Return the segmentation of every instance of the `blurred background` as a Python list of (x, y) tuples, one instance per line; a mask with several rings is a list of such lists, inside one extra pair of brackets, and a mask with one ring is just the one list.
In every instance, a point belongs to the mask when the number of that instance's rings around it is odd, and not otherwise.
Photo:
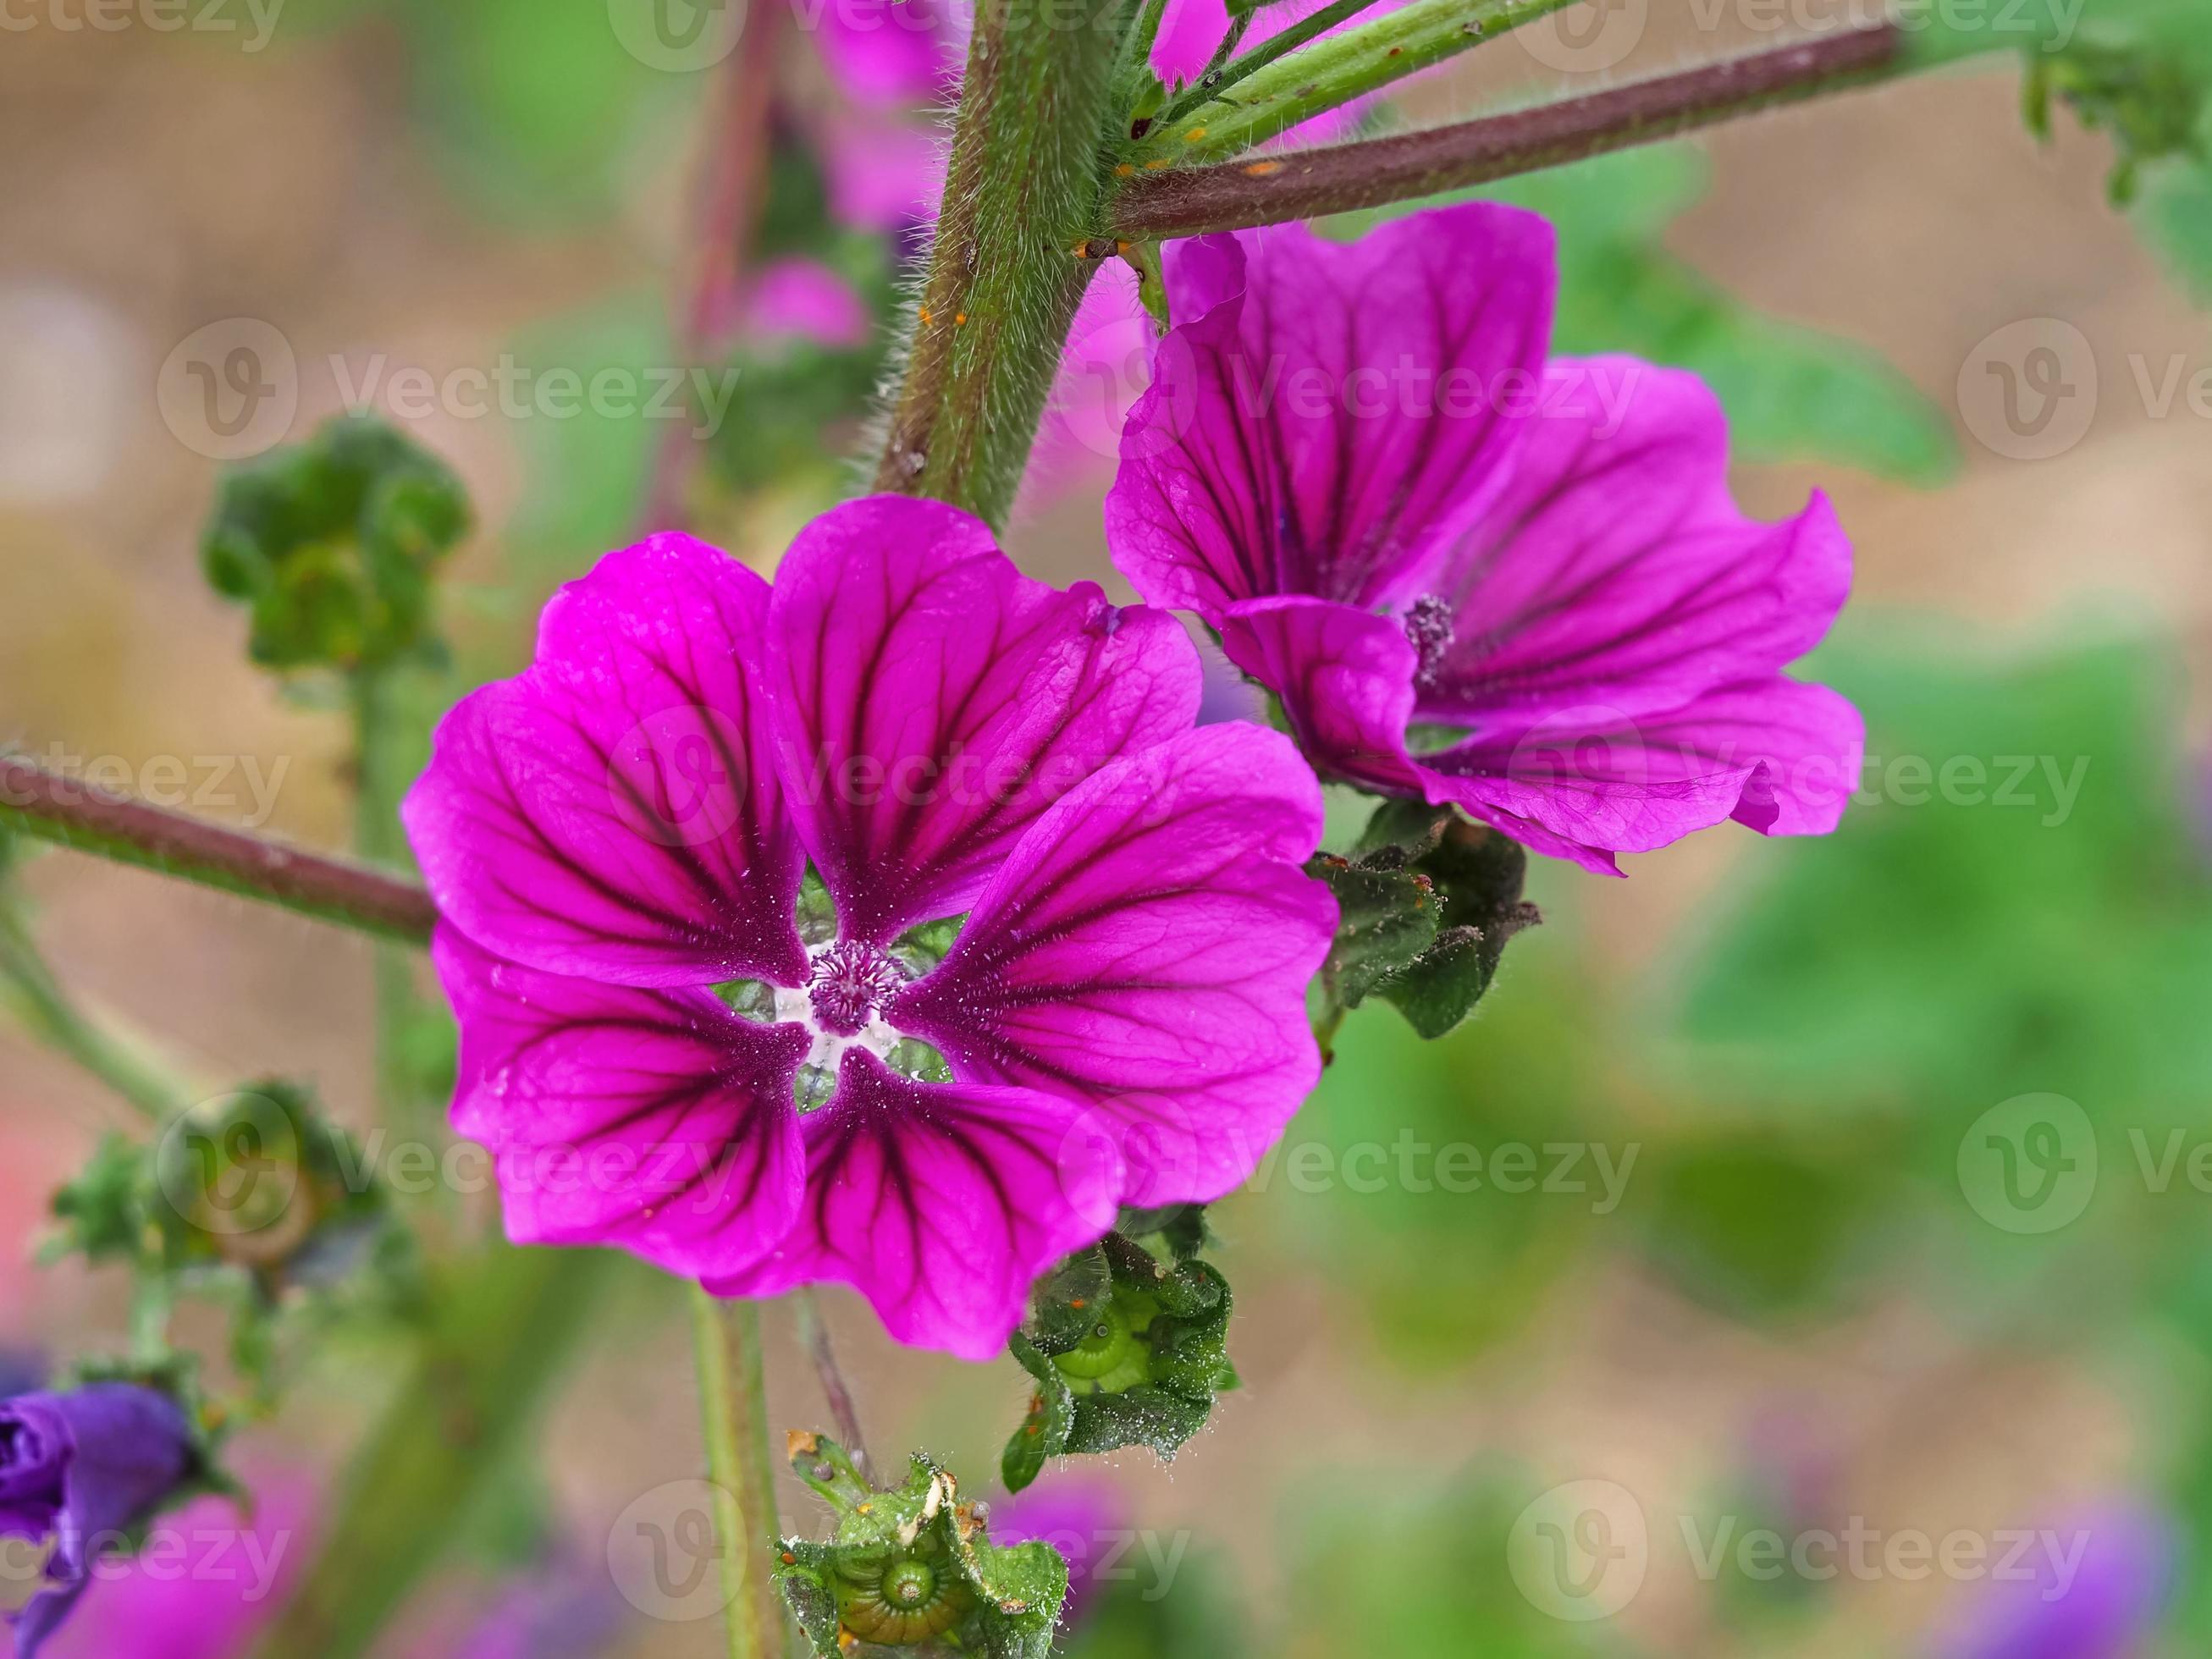
[[(1855, 808), (1831, 839), (1773, 842), (1726, 827), (1598, 878), (1539, 860), (1543, 927), (1516, 939), (1476, 1020), (1434, 1045), (1370, 1004), (1277, 1158), (1213, 1212), (1242, 1384), (1170, 1468), (1137, 1451), (1048, 1474), (1033, 1498), (1102, 1576), (1066, 1646), (1085, 1655), (2112, 1656), (2203, 1652), (2212, 1632), (2212, 337), (2190, 290), (2212, 275), (2212, 196), (2161, 175), (2124, 212), (2106, 200), (2110, 146), (2063, 118), (2048, 144), (2022, 130), (2017, 70), (2002, 58), (1534, 179), (1498, 192), (1553, 214), (1564, 239), (1561, 349), (1628, 349), (1703, 369), (1730, 404), (1747, 507), (1778, 516), (1828, 490), (1858, 552), (1854, 602), (1814, 667), (1867, 711), (1869, 761)], [(774, 1), (698, 12), (690, 34), (626, 0), (191, 0), (188, 8), (22, 0), (0, 61), (0, 741), (214, 816), (331, 848), (352, 838), (351, 738), (331, 688), (250, 664), (245, 618), (203, 578), (198, 544), (223, 465), (366, 407), (458, 470), (478, 514), (441, 599), (452, 659), (408, 689), (428, 716), (525, 658), (538, 605), (665, 501), (763, 571), (796, 526), (852, 483), (902, 257), (921, 234), (949, 13)], [(378, 1650), (393, 1655), (702, 1656), (720, 1650), (712, 1579), (675, 1591), (642, 1553), (678, 1528), (702, 1455), (681, 1295), (643, 1267), (607, 1261), (544, 1413), (428, 1533), (434, 1559)], [(70, 854), (23, 867), (15, 900), (70, 993), (156, 1042), (209, 1091), (272, 1073), (305, 1079), (357, 1130), (374, 1123), (371, 948), (351, 934)], [(0, 1019), (0, 1346), (32, 1364), (121, 1344), (129, 1311), (118, 1274), (31, 1265), (51, 1193), (131, 1115), (94, 1081)], [(1621, 5), (1497, 43), (1364, 121), (1433, 118), (1760, 46), (1833, 20), (1824, 9)], [(1033, 575), (1109, 585), (1097, 510), (1144, 337), (1117, 268), (1090, 306), (1009, 546)], [(282, 1408), (240, 1442), (267, 1529), (303, 1570), (356, 1449), (406, 1376), (374, 1330), (305, 1353)], [(985, 1497), (1027, 1379), (892, 1348), (854, 1298), (824, 1298), (878, 1455), (926, 1448)], [(140, 1583), (57, 1645), (65, 1659), (228, 1659), (279, 1598)], [(768, 1312), (774, 1424), (823, 1427), (825, 1409), (785, 1309)], [(750, 132), (763, 193), (732, 258), (720, 137)], [(1164, 52), (1201, 63), (1222, 28), (1218, 0), (1174, 0)], [(432, 1249), (493, 1224), (482, 1195), (429, 1206)], [(180, 1329), (220, 1356), (220, 1312), (188, 1308)], [(780, 1495), (787, 1527), (820, 1523), (795, 1481)]]

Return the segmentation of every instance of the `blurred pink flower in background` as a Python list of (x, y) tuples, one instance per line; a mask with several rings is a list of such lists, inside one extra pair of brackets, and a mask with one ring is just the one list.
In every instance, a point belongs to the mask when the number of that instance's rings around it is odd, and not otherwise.
[(1005, 1547), (1035, 1540), (1050, 1544), (1067, 1561), (1071, 1583), (1060, 1621), (1063, 1635), (1075, 1628), (1101, 1582), (1100, 1572), (1112, 1560), (1127, 1556), (1133, 1516), (1127, 1496), (1111, 1481), (1094, 1476), (1073, 1475), (1048, 1480), (995, 1506), (990, 1533), (994, 1542)]
[(43, 1650), (45, 1659), (240, 1659), (264, 1624), (275, 1614), (312, 1550), (306, 1527), (314, 1505), (307, 1480), (289, 1472), (253, 1474), (249, 1483), (254, 1497), (250, 1510), (223, 1497), (207, 1496), (160, 1517), (153, 1525), (148, 1548), (134, 1559), (110, 1561), (95, 1570), (94, 1583), (72, 1619)]
[(2017, 1577), (1986, 1584), (1950, 1639), (1936, 1649), (1943, 1659), (2124, 1659), (2147, 1653), (2172, 1580), (2175, 1543), (2168, 1523), (2138, 1503), (2122, 1501), (2046, 1529), (2046, 1547), (2032, 1550), (2013, 1570)]
[(797, 256), (769, 262), (755, 273), (744, 301), (743, 330), (755, 340), (799, 338), (836, 348), (855, 348), (867, 343), (873, 324), (866, 303), (853, 284), (824, 264)]

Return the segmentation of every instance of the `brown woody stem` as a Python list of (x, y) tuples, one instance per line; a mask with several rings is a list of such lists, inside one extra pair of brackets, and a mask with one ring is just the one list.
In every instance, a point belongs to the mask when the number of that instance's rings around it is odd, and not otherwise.
[(1662, 139), (1826, 93), (1871, 82), (1908, 67), (1905, 35), (1887, 22), (1619, 87), (1582, 98), (1423, 131), (1318, 149), (1146, 173), (1121, 186), (1108, 204), (1109, 234), (1133, 240), (1242, 228), (1367, 208), (1462, 188)]

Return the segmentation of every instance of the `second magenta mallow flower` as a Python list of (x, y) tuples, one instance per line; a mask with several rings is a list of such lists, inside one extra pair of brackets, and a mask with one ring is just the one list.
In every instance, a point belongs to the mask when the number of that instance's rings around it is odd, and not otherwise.
[(1238, 665), (1279, 694), (1288, 721), (1318, 767), (1374, 791), (1454, 804), (1534, 849), (1614, 874), (1616, 854), (1647, 851), (1730, 817), (1768, 835), (1831, 830), (1858, 777), (1863, 728), (1856, 709), (1834, 691), (1783, 672), (1823, 637), (1848, 594), (1850, 549), (1824, 497), (1779, 524), (1753, 521), (1730, 499), (1723, 411), (1697, 377), (1624, 357), (1547, 360), (1555, 276), (1552, 231), (1534, 214), (1480, 203), (1411, 216), (1343, 244), (1291, 227), (1170, 245), (1165, 276), (1176, 325), (1159, 344), (1152, 384), (1130, 411), (1106, 521), (1115, 562), (1150, 603), (1199, 612)]
[(879, 496), (842, 506), (801, 532), (770, 586), (732, 558), (689, 538), (665, 534), (610, 556), (548, 605), (531, 669), (471, 694), (447, 719), (403, 816), (443, 919), (433, 954), (462, 1028), (454, 1123), (495, 1152), (509, 1234), (520, 1242), (616, 1244), (722, 1293), (768, 1296), (809, 1281), (844, 1281), (868, 1297), (894, 1338), (981, 1359), (1002, 1347), (1037, 1273), (1104, 1232), (1121, 1206), (1215, 1199), (1250, 1174), (1319, 1074), (1304, 999), (1335, 926), (1334, 902), (1301, 869), (1322, 831), (1319, 786), (1287, 739), (1247, 724), (1194, 728), (1202, 678), (1193, 644), (1173, 618), (1022, 577), (976, 520), (939, 503)]

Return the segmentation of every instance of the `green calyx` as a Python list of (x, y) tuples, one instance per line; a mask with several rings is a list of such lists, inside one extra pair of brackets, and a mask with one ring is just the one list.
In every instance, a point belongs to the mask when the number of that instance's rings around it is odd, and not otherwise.
[(865, 1480), (839, 1443), (813, 1433), (790, 1436), (791, 1468), (831, 1509), (836, 1522), (827, 1542), (786, 1540), (780, 1551), (775, 1582), (817, 1655), (830, 1659), (860, 1650), (915, 1648), (927, 1644), (1006, 1659), (1042, 1659), (1048, 1652), (1068, 1580), (1066, 1563), (1050, 1546), (1035, 1541), (1005, 1549), (989, 1543), (984, 1510), (957, 1502), (954, 1477), (924, 1456), (914, 1457), (907, 1480), (899, 1487), (878, 1489)]
[(247, 605), (252, 619), (250, 653), (265, 666), (284, 670), (321, 666), (356, 672), (434, 652), (433, 575), (470, 528), (471, 513), (460, 480), (443, 463), (379, 420), (356, 416), (335, 418), (306, 442), (275, 450), (228, 474), (202, 545), (204, 569), (216, 590)]
[(1380, 805), (1350, 857), (1320, 854), (1308, 865), (1309, 872), (1328, 884), (1339, 904), (1340, 927), (1323, 971), (1325, 1032), (1371, 994), (1392, 1002), (1425, 1038), (1441, 1037), (1462, 1022), (1491, 987), (1507, 940), (1541, 920), (1534, 907), (1522, 901), (1527, 854), (1518, 844), (1445, 808), (1390, 799)]
[[(42, 1251), (48, 1261), (75, 1255), (94, 1265), (123, 1265), (133, 1276), (136, 1306), (158, 1316), (181, 1293), (204, 1296), (232, 1305), (234, 1361), (266, 1389), (280, 1321), (319, 1318), (334, 1302), (399, 1306), (415, 1293), (412, 1243), (356, 1144), (324, 1115), (310, 1090), (280, 1079), (267, 1079), (205, 1101), (172, 1118), (151, 1144), (112, 1133), (51, 1202), (57, 1225)], [(142, 1345), (157, 1345), (157, 1326), (143, 1333)]]
[(1011, 1351), (1036, 1383), (1030, 1410), (1001, 1454), (1001, 1474), (1009, 1489), (1018, 1492), (1035, 1480), (1049, 1457), (1144, 1445), (1169, 1461), (1211, 1414), (1216, 1395), (1237, 1382), (1224, 1346), (1232, 1300), (1226, 1281), (1211, 1264), (1194, 1259), (1205, 1235), (1194, 1206), (1124, 1217), (1122, 1230), (1061, 1264), (1038, 1286), (1030, 1322), (1011, 1340)]

